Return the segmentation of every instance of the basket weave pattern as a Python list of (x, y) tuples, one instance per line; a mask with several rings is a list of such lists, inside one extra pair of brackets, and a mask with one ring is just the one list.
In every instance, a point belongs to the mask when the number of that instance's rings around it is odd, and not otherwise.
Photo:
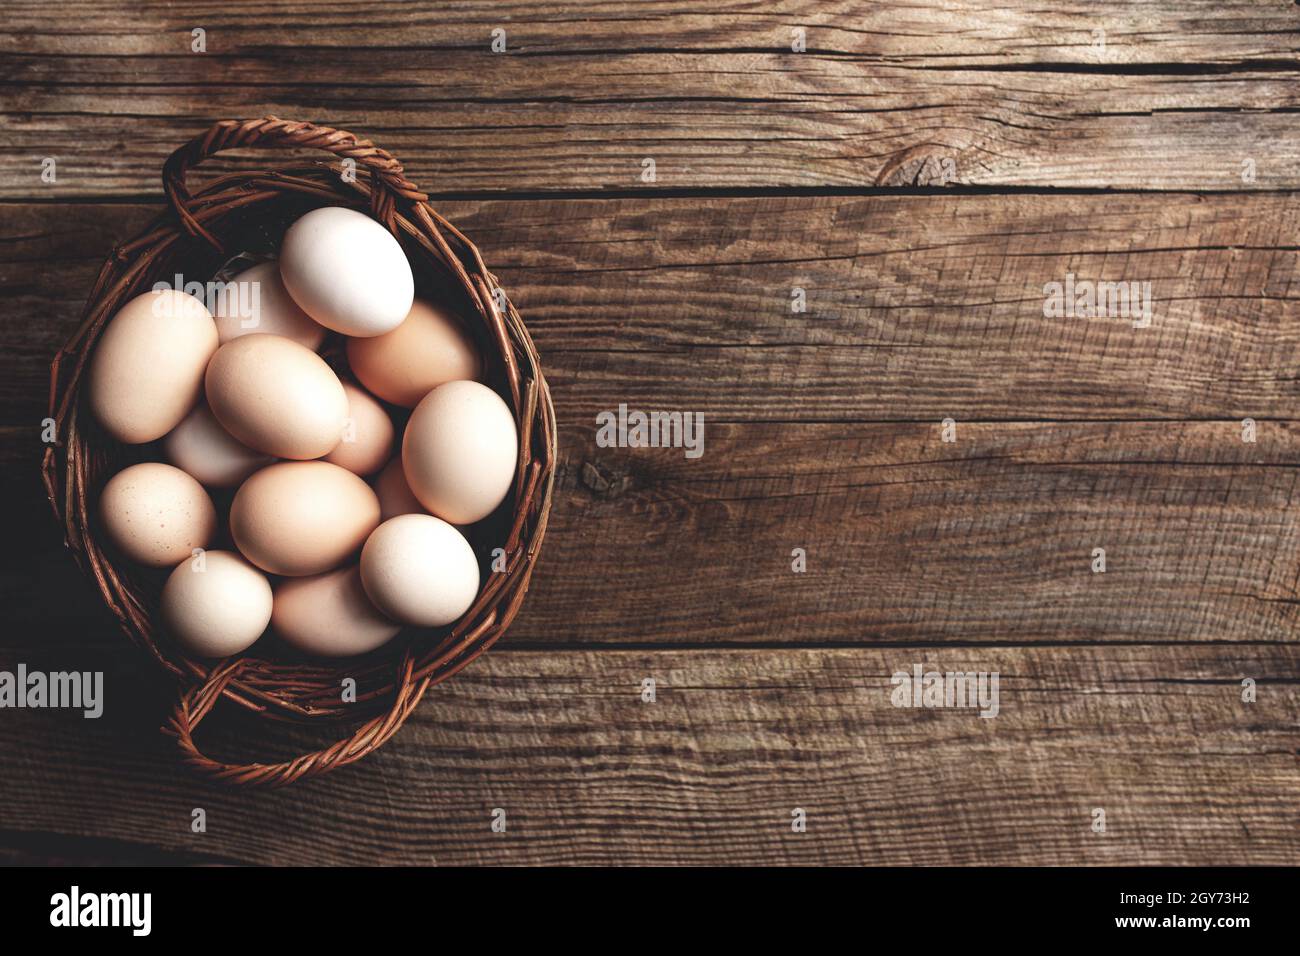
[[(163, 185), (171, 207), (136, 238), (116, 248), (101, 269), (75, 333), (55, 357), (51, 367), (49, 413), (56, 422), (58, 441), (45, 450), (41, 470), (51, 505), (64, 526), (66, 544), (93, 579), (126, 633), (181, 683), (179, 700), (162, 730), (174, 738), (186, 763), (205, 774), (234, 784), (279, 786), (350, 763), (379, 747), (396, 732), (429, 687), (454, 675), (500, 638), (520, 609), (546, 528), (556, 459), (555, 415), (536, 350), (519, 315), (484, 264), (474, 244), (435, 212), (392, 155), (344, 130), (270, 118), (220, 122), (172, 154), (163, 167)], [(195, 262), (230, 250), (232, 235), (252, 224), (280, 221), (309, 207), (338, 204), (366, 210), (401, 241), (419, 281), (423, 274), (455, 291), (486, 348), (487, 382), (500, 390), (515, 416), (521, 443), (512, 491), (494, 520), (498, 525), (506, 570), (488, 574), (479, 598), (453, 627), (429, 631), (409, 630), (361, 662), (302, 662), (261, 655), (257, 645), (243, 655), (216, 663), (188, 655), (156, 628), (157, 585), (101, 548), (95, 532), (94, 501), (104, 482), (140, 452), (113, 442), (95, 424), (79, 398), (89, 358), (103, 327), (125, 302), (175, 273), (190, 274)], [(332, 746), (279, 763), (226, 763), (204, 754), (193, 739), (196, 728), (221, 698), (275, 721), (364, 721)], [(192, 194), (186, 184), (186, 171), (221, 150), (247, 147), (320, 148), (368, 172), (369, 185), (345, 181), (339, 168), (322, 162), (286, 170), (225, 175)], [(344, 703), (340, 683), (348, 676), (356, 680), (356, 701)]]

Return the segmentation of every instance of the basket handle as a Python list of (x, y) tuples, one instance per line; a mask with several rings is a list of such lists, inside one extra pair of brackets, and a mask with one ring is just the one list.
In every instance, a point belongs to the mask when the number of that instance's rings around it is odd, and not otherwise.
[(221, 121), (171, 154), (163, 166), (162, 177), (165, 192), (185, 231), (192, 236), (200, 236), (219, 251), (224, 251), (222, 244), (197, 221), (189, 206), (192, 198), (185, 181), (187, 171), (221, 150), (251, 147), (281, 148), (285, 149), (315, 147), (355, 161), (369, 170), (371, 177), (370, 200), (374, 217), (395, 233), (394, 214), (398, 197), (413, 202), (426, 202), (428, 197), (405, 177), (403, 167), (391, 154), (350, 132), (325, 126), (267, 116), (255, 119)]
[(281, 787), (307, 777), (316, 776), (358, 760), (384, 744), (402, 725), (430, 685), (430, 677), (413, 681), (414, 661), (409, 651), (404, 657), (392, 707), (387, 712), (364, 723), (349, 736), (325, 748), (279, 763), (230, 764), (221, 762), (203, 754), (193, 740), (193, 733), (244, 666), (247, 659), (239, 658), (214, 668), (201, 683), (182, 693), (169, 719), (162, 729), (165, 734), (174, 737), (186, 763), (204, 775), (236, 785)]

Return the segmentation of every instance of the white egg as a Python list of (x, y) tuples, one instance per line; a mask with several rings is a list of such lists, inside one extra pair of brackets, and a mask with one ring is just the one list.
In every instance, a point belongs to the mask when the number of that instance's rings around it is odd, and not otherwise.
[(438, 518), (428, 515), (406, 514), (389, 519), (371, 533), (362, 551), (361, 576), (366, 593), (378, 609), (395, 620), (419, 626), (434, 627), (450, 624), (462, 616), (477, 597), (480, 579), (478, 563), (471, 546), (457, 529)]
[(176, 466), (206, 486), (222, 488), (237, 486), (256, 470), (274, 461), (272, 457), (253, 450), (242, 444), (220, 425), (207, 405), (200, 405), (163, 439), (163, 448), (167, 458)]
[(381, 335), (395, 329), (408, 315), (414, 299), (414, 283), (412, 269), (399, 243), (382, 225), (361, 212), (341, 207), (325, 207), (311, 211), (299, 219), (286, 232), (280, 252), (280, 275), (293, 300), (319, 324), (349, 336), (366, 337)]
[(164, 619), (170, 631), (183, 646), (201, 657), (220, 658), (241, 652), (254, 643), (267, 628), (272, 615), (273, 593), (267, 578), (237, 554), (224, 551), (209, 551), (182, 562), (172, 572), (163, 588), (161, 604)]

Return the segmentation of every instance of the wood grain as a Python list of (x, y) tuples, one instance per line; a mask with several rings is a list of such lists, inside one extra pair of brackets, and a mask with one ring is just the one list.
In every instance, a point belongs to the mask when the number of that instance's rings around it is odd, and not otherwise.
[[(903, 62), (955, 62), (964, 66), (1018, 63), (1096, 63), (1100, 58), (1092, 32), (1105, 29), (1107, 63), (1123, 64), (1267, 62), (1295, 53), (1295, 16), (1285, 5), (1239, 0), (1173, 2), (1156, 0), (1125, 8), (1102, 8), (1088, 0), (1059, 0), (1034, 6), (989, 6), (963, 0), (932, 7), (894, 0), (866, 3), (837, 0), (788, 0), (759, 4), (741, 0), (718, 0), (705, 10), (687, 0), (665, 0), (633, 5), (615, 0), (537, 5), (515, 0), (463, 0), (455, 4), (305, 2), (301, 0), (257, 0), (233, 9), (215, 2), (191, 2), (181, 9), (163, 2), (124, 3), (119, 0), (63, 0), (56, 25), (40, 0), (15, 0), (0, 34), (8, 44), (25, 51), (166, 55), (173, 47), (170, 35), (201, 26), (222, 39), (215, 52), (255, 53), (296, 38), (312, 39), (311, 47), (454, 50), (486, 47), (493, 27), (507, 29), (510, 49), (526, 55), (563, 55), (579, 44), (608, 53), (679, 47), (701, 53), (790, 45), (792, 28), (803, 25), (809, 32), (809, 49), (840, 53), (869, 52)], [(1059, 36), (1060, 44), (1043, 42), (1044, 34)]]
[[(453, 12), (386, 3), (358, 16), (353, 4), (126, 4), (79, 1), (61, 3), (56, 30), (43, 3), (14, 4), (0, 35), (4, 84), (0, 89), (0, 197), (138, 196), (157, 189), (159, 156), (219, 119), (268, 114), (323, 121), (372, 137), (404, 159), (416, 182), (435, 192), (864, 187), (952, 182), (969, 185), (1241, 190), (1297, 188), (1293, 115), (1300, 106), (1300, 11), (1287, 4), (1157, 2), (1103, 14), (1083, 0), (1019, 9), (964, 2), (931, 9), (913, 4), (722, 3), (708, 13), (675, 1), (634, 13), (614, 2), (537, 11), (524, 4), (463, 4)], [(58, 182), (41, 182), (41, 159), (58, 160)], [(193, 28), (207, 29), (207, 53), (190, 53)], [(492, 29), (506, 29), (508, 53), (490, 51)], [(791, 52), (793, 27), (807, 29), (807, 52)], [(641, 179), (646, 157), (657, 163), (654, 183)]]
[[(106, 670), (106, 717), (6, 709), (0, 743), (0, 862), (320, 864), (1296, 864), (1300, 851), (1294, 796), (1300, 783), (1300, 526), (1294, 506), (1300, 456), (1300, 161), (1300, 6), (1244, 0), (1162, 0), (1111, 8), (1084, 0), (1012, 5), (820, 2), (493, 4), (65, 2), (10, 2), (0, 36), (0, 505), (9, 546), (0, 550), (1, 667)], [(214, 120), (271, 112), (348, 127), (395, 151), (445, 214), (472, 236), (525, 315), (551, 381), (561, 430), (554, 512), (532, 593), (506, 640), (427, 700), (388, 747), (359, 765), (279, 793), (216, 790), (188, 775), (158, 731), (171, 697), (145, 659), (126, 649), (102, 603), (65, 554), (36, 477), (49, 357), (72, 329), (102, 257), (157, 213), (162, 159)], [(1001, 714), (892, 708), (889, 674), (912, 667), (1000, 671)], [(706, 452), (597, 447), (594, 416), (617, 405), (704, 414)], [(1066, 277), (1152, 283), (1154, 320), (1045, 318), (1044, 286)], [(201, 731), (217, 753), (268, 760), (328, 743), (324, 730), (267, 727), (225, 712)], [(266, 154), (240, 154), (213, 168), (266, 167)], [(205, 28), (208, 53), (189, 53), (192, 28)], [(808, 811), (808, 833), (790, 832), (794, 807)], [(1241, 701), (1242, 678), (1258, 680), (1258, 702)], [(208, 833), (190, 832), (193, 808), (207, 811)], [(508, 53), (489, 51), (496, 27), (507, 30)], [(645, 677), (658, 681), (656, 703), (638, 698)], [(57, 159), (57, 182), (41, 182), (43, 158)], [(807, 52), (790, 51), (793, 28), (806, 29)], [(507, 833), (489, 830), (496, 807), (507, 810)], [(1106, 809), (1107, 833), (1092, 832), (1093, 809)], [(941, 419), (955, 419), (957, 441), (942, 441)], [(807, 571), (792, 571), (792, 549), (806, 549)]]
[[(1264, 423), (1257, 444), (1244, 444), (1232, 423), (961, 424), (956, 445), (942, 444), (937, 425), (717, 425), (708, 432), (709, 451), (698, 462), (656, 450), (596, 449), (589, 428), (565, 427), (551, 528), (531, 593), (507, 640), (512, 645), (746, 644), (796, 646), (824, 644), (925, 643), (1295, 642), (1300, 616), (1300, 523), (1295, 506), (1300, 435), (1292, 423)], [(92, 585), (78, 578), (32, 478), (4, 483), (14, 538), (28, 543), (0, 576), (11, 627), (75, 634), (113, 631)], [(1106, 550), (1106, 573), (1092, 572), (1095, 547)], [(796, 547), (806, 553), (807, 572), (791, 570)]]
[[(793, 197), (733, 200), (460, 202), (445, 210), (476, 239), (530, 322), (554, 390), (562, 437), (555, 506), (541, 570), (510, 639), (521, 645), (703, 643), (781, 644), (1294, 641), (1300, 604), (1300, 532), (1293, 507), (1300, 442), (1295, 374), (1299, 317), (1293, 279), (1300, 204), (1287, 197), (931, 197), (862, 199)], [(3, 583), (24, 626), (55, 619), (74, 633), (103, 619), (95, 594), (72, 577), (44, 508), (34, 508), (40, 418), (45, 414), (44, 361), (71, 328), (102, 251), (137, 228), (152, 206), (84, 204), (56, 218), (48, 205), (4, 204), (0, 325), (10, 348), (0, 358), (7, 424), (0, 450), (16, 472), (13, 521), (42, 557), (19, 562)], [(1103, 278), (1154, 277), (1159, 307), (1151, 329), (1120, 319), (1043, 319), (1042, 282), (1069, 269)], [(705, 413), (705, 455), (688, 460), (679, 449), (597, 448), (595, 413), (621, 404)], [(789, 312), (789, 287), (808, 287), (809, 312)], [(82, 600), (20, 600), (35, 588), (47, 596), (72, 587)], [(940, 419), (955, 417), (957, 442), (942, 442)], [(1107, 550), (1106, 574), (1091, 572), (1093, 548)], [(806, 550), (808, 573), (792, 572), (792, 549)], [(1242, 417), (1257, 419), (1256, 442), (1243, 442)]]
[[(492, 653), (429, 696), (400, 735), (363, 764), (280, 792), (234, 792), (201, 784), (173, 764), (171, 751), (153, 744), (154, 705), (140, 705), (138, 683), (109, 671), (105, 717), (92, 722), (63, 712), (12, 711), (0, 741), (0, 827), (15, 841), (33, 831), (108, 839), (202, 859), (281, 864), (442, 863), (623, 864), (778, 863), (823, 864), (1294, 864), (1300, 844), (1295, 818), (1300, 658), (1293, 646), (1203, 648), (1020, 648), (924, 650)], [(938, 670), (999, 671), (1000, 713), (988, 720), (969, 710), (895, 709), (888, 675), (916, 664)], [(84, 646), (65, 655), (7, 650), (2, 659), (86, 668), (111, 663)], [(210, 732), (214, 748), (243, 748), (250, 736), (236, 722)], [(1258, 675), (1257, 702), (1241, 702), (1241, 679)], [(206, 810), (208, 833), (191, 833), (191, 811)], [(807, 811), (807, 833), (791, 832), (793, 808)], [(656, 679), (656, 703), (640, 701), (642, 680)], [(279, 739), (285, 747), (319, 738), (299, 730)], [(491, 813), (506, 810), (507, 832), (490, 832)], [(1106, 810), (1106, 834), (1091, 831), (1095, 808)]]
[[(564, 421), (594, 422), (596, 412), (615, 406), (684, 409), (725, 421), (1099, 420), (1300, 418), (1300, 390), (1291, 371), (1300, 363), (1300, 199), (1295, 195), (1084, 195), (1051, 196), (788, 196), (739, 199), (673, 199), (440, 203), (439, 208), (475, 240), (530, 324)], [(159, 204), (1, 205), (0, 290), (6, 301), (5, 336), (13, 352), (0, 385), (7, 424), (30, 423), (45, 404), (46, 378), (41, 363), (70, 331), (97, 269), (111, 245), (135, 235)], [(1126, 318), (1044, 318), (1044, 286), (1070, 274), (1093, 281), (1150, 282), (1155, 306), (1149, 329)], [(807, 312), (791, 311), (795, 288), (806, 290)]]

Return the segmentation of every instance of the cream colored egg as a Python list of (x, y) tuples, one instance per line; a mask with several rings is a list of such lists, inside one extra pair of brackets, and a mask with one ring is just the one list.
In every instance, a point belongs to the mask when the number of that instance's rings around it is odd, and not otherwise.
[(482, 373), (481, 357), (469, 333), (451, 312), (438, 305), (416, 298), (404, 321), (395, 329), (385, 334), (368, 338), (350, 338), (347, 343), (348, 360), (353, 373), (373, 393), (386, 401), (411, 409), (434, 388), (449, 381), (478, 379)]
[(253, 474), (238, 490), (231, 505), (230, 528), (239, 551), (262, 570), (286, 576), (316, 575), (339, 566), (359, 549), (379, 523), (380, 511), (377, 495), (360, 477), (334, 464), (320, 461), (275, 463)]
[(411, 490), (428, 511), (456, 525), (469, 525), (489, 515), (506, 497), (514, 480), (518, 449), (517, 431), (513, 415), (499, 396), (484, 385), (470, 381), (456, 381), (437, 387), (413, 411), (404, 434), (402, 455), (405, 475)]
[(258, 264), (234, 276), (226, 286), (226, 294), (215, 302), (213, 315), (222, 345), (242, 335), (260, 333), (279, 335), (290, 339), (314, 351), (320, 347), (326, 335), (326, 329), (308, 316), (290, 296), (281, 279), (278, 263), (273, 261)]
[(434, 627), (451, 624), (465, 613), (477, 597), (480, 578), (478, 563), (471, 547), (462, 534), (448, 523), (430, 515), (407, 514), (392, 518), (379, 526), (366, 541), (361, 558), (361, 575), (366, 592), (378, 609), (396, 620), (417, 626)]
[(218, 345), (218, 334), (211, 315), (201, 301), (183, 292), (168, 290), (146, 293), (131, 300), (109, 322), (95, 348), (89, 367), (88, 402), (93, 414), (112, 436), (131, 445), (156, 440), (175, 428), (195, 405), (202, 393), (204, 370)]
[(391, 456), (395, 435), (395, 428), (387, 412), (370, 394), (346, 381), (343, 385), (348, 400), (349, 414), (345, 422), (341, 442), (323, 459), (360, 475), (370, 475), (381, 469)]
[(307, 653), (324, 657), (339, 657), (363, 654), (382, 646), (399, 632), (401, 626), (377, 610), (364, 592), (358, 565), (354, 565), (323, 574), (309, 577), (284, 579), (275, 589), (272, 628), (286, 643)]
[(259, 333), (238, 337), (220, 347), (209, 363), (205, 381), (208, 404), (222, 426), (244, 445), (276, 457), (303, 460), (325, 456), (339, 443), (348, 414), (348, 400), (340, 380), (321, 357), (304, 346), (281, 336)]
[(425, 513), (425, 509), (410, 489), (405, 477), (400, 453), (388, 463), (375, 479), (374, 488), (381, 506), (381, 522), (397, 515), (412, 513)]
[(210, 551), (180, 563), (169, 577), (162, 592), (161, 605), (164, 620), (169, 630), (181, 645), (199, 657), (220, 658), (239, 653), (251, 646), (265, 631), (272, 615), (273, 595), (268, 579), (239, 555), (226, 551)]
[(235, 487), (255, 471), (274, 461), (272, 457), (252, 450), (238, 441), (223, 428), (206, 405), (200, 404), (174, 429), (163, 439), (163, 448), (167, 459), (206, 486), (222, 488)]
[(207, 547), (216, 531), (217, 517), (212, 501), (198, 481), (178, 468), (162, 463), (146, 462), (130, 466), (112, 477), (103, 488), (99, 500), (99, 513), (106, 535), (128, 558), (153, 567), (170, 567), (191, 556), (194, 549)]
[(287, 230), (280, 251), (280, 272), (287, 290), (300, 307), (321, 325), (350, 336), (375, 336), (396, 329), (410, 311), (414, 292), (413, 273), (404, 252), (392, 234), (375, 220), (358, 211), (340, 207), (325, 207), (308, 212)]

